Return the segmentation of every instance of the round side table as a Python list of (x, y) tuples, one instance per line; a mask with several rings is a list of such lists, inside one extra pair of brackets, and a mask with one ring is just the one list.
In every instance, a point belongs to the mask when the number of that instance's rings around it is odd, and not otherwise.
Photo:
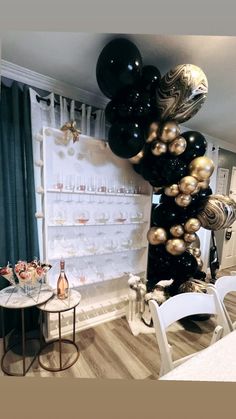
[[(29, 370), (38, 355), (38, 350), (27, 368), (26, 367), (26, 341), (30, 340), (34, 340), (36, 338), (26, 339), (25, 326), (25, 322), (24, 309), (31, 307), (36, 306), (49, 300), (53, 295), (53, 290), (46, 285), (41, 285), (40, 287), (31, 293), (27, 294), (18, 286), (11, 286), (7, 287), (0, 291), (0, 303), (1, 311), (3, 342), (3, 355), (1, 361), (1, 367), (3, 372), (8, 375), (13, 376), (25, 376)], [(6, 345), (5, 327), (4, 312), (5, 309), (21, 309), (21, 327), (22, 331), (21, 335), (22, 357), (22, 373), (15, 373), (11, 372), (6, 368), (5, 363), (6, 356), (8, 352), (18, 345), (18, 343), (14, 343), (14, 344), (7, 348)]]
[[(41, 349), (38, 356), (39, 365), (44, 369), (51, 372), (57, 372), (65, 370), (71, 367), (78, 360), (79, 354), (79, 348), (75, 341), (76, 310), (76, 307), (80, 304), (81, 296), (79, 292), (73, 289), (70, 289), (68, 298), (63, 300), (59, 299), (56, 294), (48, 301), (44, 304), (37, 305), (40, 311), (40, 328), (41, 342), (43, 335), (43, 313), (58, 313), (58, 320), (59, 338), (53, 339), (47, 342)], [(41, 359), (43, 351), (47, 348), (54, 343), (59, 343), (59, 367), (51, 367), (44, 364)], [(73, 309), (73, 339), (68, 339), (62, 338), (61, 327), (61, 313), (65, 312)], [(76, 352), (73, 360), (65, 365), (62, 365), (62, 343), (64, 344), (73, 346)]]

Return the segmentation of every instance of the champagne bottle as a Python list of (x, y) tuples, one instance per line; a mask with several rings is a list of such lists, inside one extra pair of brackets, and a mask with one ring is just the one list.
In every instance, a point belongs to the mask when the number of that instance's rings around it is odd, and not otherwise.
[(60, 274), (57, 283), (57, 297), (60, 299), (66, 299), (68, 296), (69, 289), (69, 285), (65, 272), (65, 263), (64, 259), (61, 259), (60, 262)]

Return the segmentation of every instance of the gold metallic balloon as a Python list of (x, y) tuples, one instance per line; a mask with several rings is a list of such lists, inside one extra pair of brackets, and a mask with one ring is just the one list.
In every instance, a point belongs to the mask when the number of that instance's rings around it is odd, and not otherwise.
[(182, 235), (183, 237), (184, 231), (183, 226), (181, 225), (175, 225), (170, 228), (170, 232), (172, 235), (173, 236), (177, 238), (181, 237)]
[(165, 195), (172, 197), (174, 197), (178, 195), (179, 193), (179, 188), (177, 184), (172, 184), (174, 185), (171, 185), (165, 188), (164, 191)]
[(198, 269), (201, 270), (203, 267), (203, 262), (201, 258), (199, 257), (195, 257), (196, 260), (198, 265)]
[(200, 192), (201, 188), (200, 186), (200, 182), (199, 181), (196, 188), (191, 194), (192, 196), (195, 195)]
[(185, 233), (184, 236), (184, 241), (188, 243), (191, 243), (195, 241), (196, 240), (196, 236), (195, 233)]
[(180, 132), (180, 128), (178, 126), (175, 122), (167, 122), (162, 126), (160, 138), (163, 142), (167, 143), (172, 142), (175, 138), (179, 136)]
[(193, 255), (194, 255), (193, 248), (189, 247), (187, 247), (186, 250), (187, 252)]
[(166, 242), (167, 240), (167, 234), (165, 230), (166, 229), (153, 227), (151, 228), (150, 228), (147, 234), (147, 238), (150, 244), (155, 245), (161, 244)]
[(158, 156), (159, 156), (167, 152), (167, 145), (161, 141), (157, 141), (153, 142), (153, 143), (151, 151), (153, 155)]
[(160, 125), (156, 122), (152, 122), (149, 127), (147, 136), (146, 141), (148, 143), (150, 143), (156, 139), (157, 139), (159, 131)]
[(210, 181), (208, 178), (207, 180), (199, 182), (198, 185), (200, 189), (207, 189), (209, 187)]
[(190, 204), (192, 199), (191, 196), (192, 195), (182, 194), (182, 193), (177, 196), (176, 196), (175, 200), (176, 204), (180, 206), (181, 207), (186, 207)]
[(200, 248), (198, 248), (194, 247), (193, 249), (192, 247), (193, 254), (196, 258), (201, 256), (201, 252)]
[(200, 240), (198, 235), (196, 233), (196, 240), (187, 247), (194, 248), (200, 248)]
[(198, 184), (198, 183), (197, 179), (192, 176), (186, 176), (182, 178), (179, 183), (179, 188), (182, 193), (187, 194), (191, 194), (196, 188)]
[(190, 218), (184, 225), (184, 230), (188, 233), (194, 233), (198, 231), (200, 229), (201, 225), (200, 221), (196, 218)]
[(144, 156), (144, 150), (141, 150), (138, 154), (129, 159), (129, 161), (133, 164), (139, 164), (142, 159)]
[(168, 148), (170, 153), (176, 156), (180, 155), (185, 151), (187, 144), (187, 143), (185, 139), (186, 138), (181, 137), (177, 138), (170, 143)]
[(212, 160), (205, 156), (201, 156), (203, 157), (198, 157), (193, 160), (192, 161), (189, 166), (190, 175), (194, 177), (199, 181), (203, 181), (209, 179), (212, 174), (214, 170), (214, 164)]
[(166, 244), (166, 248), (167, 252), (168, 252), (173, 255), (179, 255), (183, 253), (186, 249), (186, 245), (184, 241), (184, 240), (176, 238), (177, 239), (172, 239), (168, 240)]

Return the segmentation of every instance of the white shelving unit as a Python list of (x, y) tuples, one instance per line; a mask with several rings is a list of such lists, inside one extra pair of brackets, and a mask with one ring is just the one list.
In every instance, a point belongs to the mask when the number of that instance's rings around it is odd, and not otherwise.
[[(82, 299), (77, 311), (77, 330), (85, 329), (125, 315), (128, 302), (128, 286), (127, 281), (129, 272), (145, 276), (147, 267), (148, 245), (146, 237), (150, 221), (152, 190), (149, 184), (136, 174), (128, 160), (120, 159), (113, 154), (105, 141), (81, 135), (79, 141), (74, 144), (72, 140), (67, 143), (62, 143), (62, 134), (61, 130), (44, 128), (35, 169), (41, 172), (35, 179), (41, 179), (41, 185), (37, 185), (36, 190), (38, 194), (37, 207), (38, 228), (40, 241), (40, 258), (49, 262), (53, 266), (47, 277), (48, 283), (55, 289), (59, 271), (59, 261), (62, 256), (65, 260), (65, 267), (70, 286), (79, 289)], [(49, 314), (46, 321), (45, 338), (50, 339), (58, 336), (57, 316)], [(71, 333), (71, 313), (67, 312), (62, 319), (62, 331), (64, 335)]]

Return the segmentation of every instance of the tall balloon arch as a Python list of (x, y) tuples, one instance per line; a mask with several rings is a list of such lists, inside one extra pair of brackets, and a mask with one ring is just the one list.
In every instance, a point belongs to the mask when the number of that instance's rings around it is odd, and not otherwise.
[(206, 275), (202, 271), (203, 263), (201, 259), (200, 242), (197, 232), (202, 227), (213, 231), (229, 227), (236, 219), (236, 203), (228, 197), (220, 195), (214, 195), (209, 185), (214, 166), (213, 161), (205, 156), (207, 145), (206, 139), (200, 132), (194, 131), (181, 132), (179, 124), (187, 121), (198, 112), (206, 100), (208, 91), (208, 81), (202, 69), (192, 64), (179, 65), (169, 71), (162, 77), (158, 68), (152, 65), (143, 65), (142, 56), (136, 45), (126, 38), (117, 38), (108, 43), (100, 53), (96, 68), (97, 81), (100, 89), (110, 100), (105, 109), (106, 120), (111, 124), (108, 135), (109, 146), (114, 154), (130, 161), (135, 171), (151, 184), (155, 193), (160, 195), (160, 203), (153, 208), (151, 226), (148, 232), (149, 251), (148, 287), (151, 291), (159, 281), (173, 279), (176, 292), (180, 286), (190, 278), (195, 277), (204, 279)]

